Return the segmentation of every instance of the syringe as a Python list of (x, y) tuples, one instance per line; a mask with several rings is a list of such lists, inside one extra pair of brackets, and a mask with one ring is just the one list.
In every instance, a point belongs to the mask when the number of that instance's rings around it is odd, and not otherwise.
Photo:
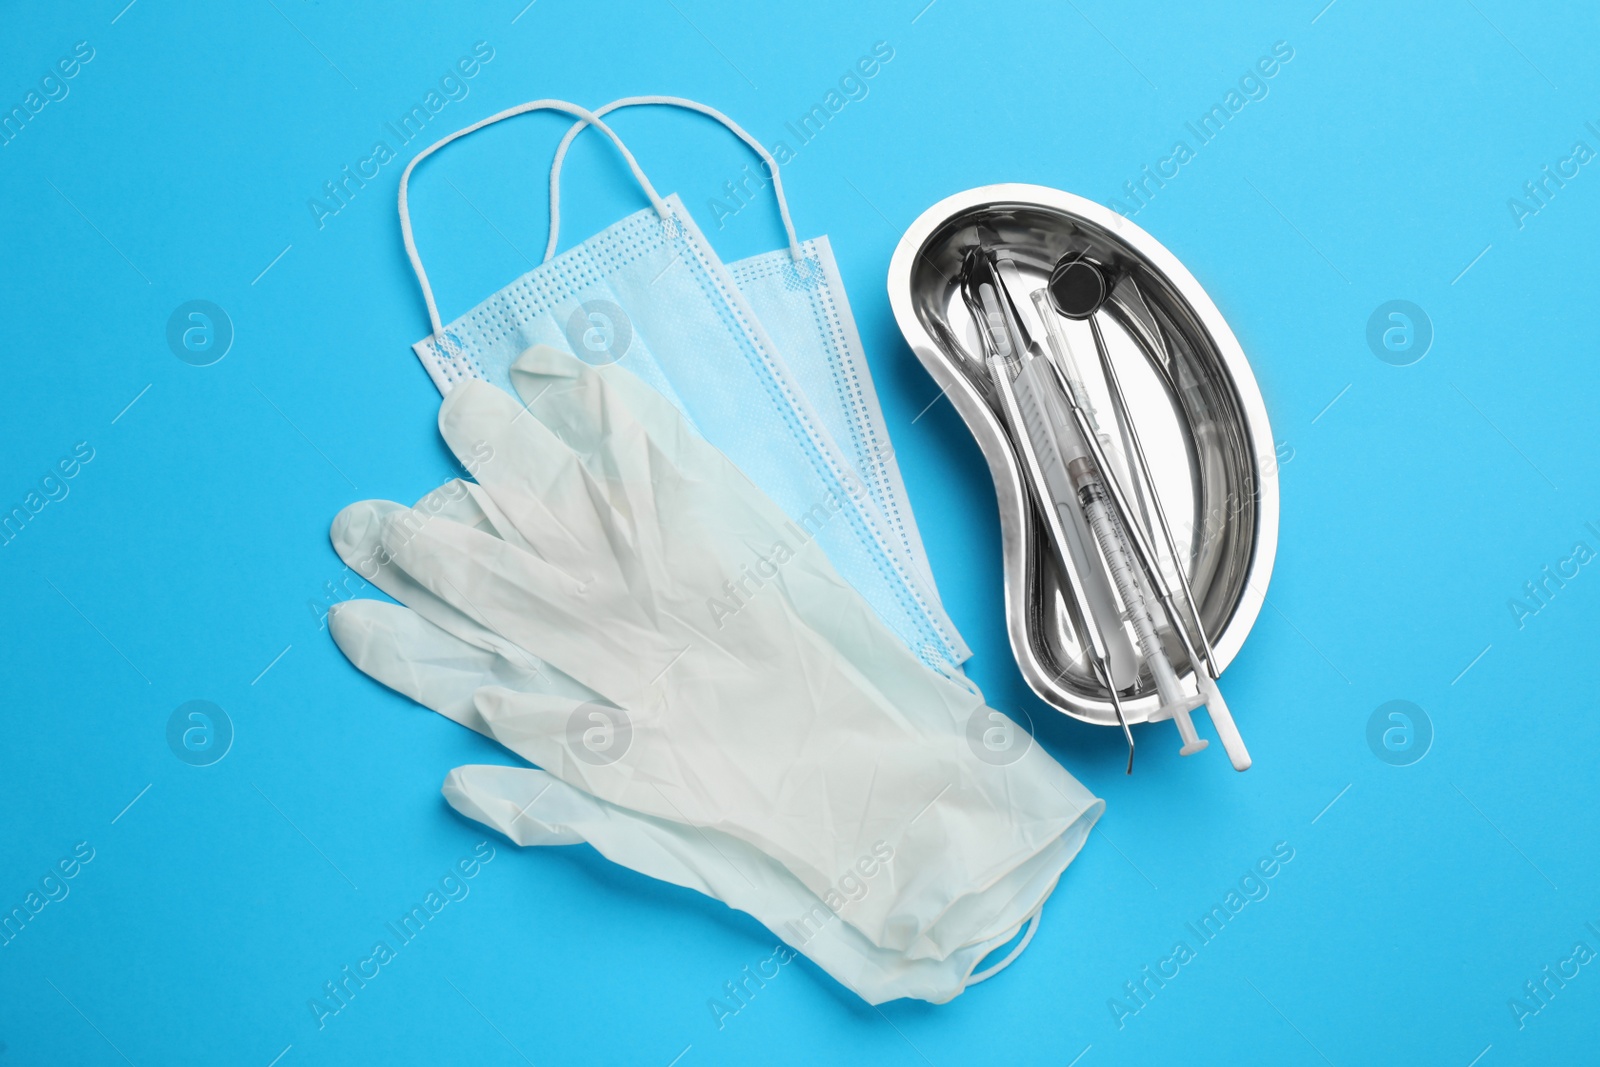
[[(1031, 384), (1018, 386), (1023, 377), (1033, 380), (1029, 368), (1038, 364), (1017, 342), (992, 280), (981, 280), (968, 292), (989, 352), (987, 360), (1000, 402), (1001, 412), (1018, 447), (1026, 479), (1038, 499), (1047, 534), (1065, 576), (1065, 587), (1085, 625), (1085, 656), (1106, 690), (1128, 745), (1128, 774), (1132, 770), (1134, 742), (1122, 705), (1108, 647), (1108, 635), (1103, 626), (1109, 604), (1109, 589), (1100, 597), (1093, 596), (1102, 583), (1090, 579), (1088, 550), (1076, 538), (1077, 528), (1070, 510), (1074, 497), (1059, 446), (1033, 400)], [(1026, 414), (1022, 408), (1022, 396), (1030, 397)]]
[[(1145, 575), (1194, 670), (1197, 693), (1192, 697), (1184, 697), (1165, 651), (1153, 658), (1145, 653), (1163, 705), (1152, 721), (1170, 716), (1177, 721), (1185, 755), (1201, 749), (1194, 747), (1195, 732), (1188, 711), (1205, 705), (1234, 769), (1246, 770), (1252, 762), (1216, 682), (1208, 644), (1201, 638), (1206, 654), (1203, 659), (1189, 637), (1154, 548), (1145, 531), (1130, 517), (1126, 525), (1117, 524), (1130, 534)], [(1080, 371), (1046, 290), (1041, 289), (1032, 294), (1034, 305), (1045, 325), (1047, 340), (1065, 387), (1055, 395), (1065, 394), (1072, 417), (1090, 447), (1099, 470), (1110, 471), (1108, 457), (1091, 419)], [(1100, 483), (1100, 504), (1111, 516), (1134, 514), (1119, 483)], [(1096, 322), (1090, 319), (1093, 340), (1103, 365), (1109, 364)], [(1146, 642), (1137, 622), (1131, 618), (1143, 653)], [(1127, 539), (1121, 540), (1122, 560), (1130, 561)], [(1165, 520), (1156, 501), (1155, 506), (1165, 533)], [(1126, 577), (1135, 580), (1135, 592), (1141, 591), (1131, 570)], [(1186, 599), (1193, 603), (1185, 584)], [(1108, 376), (1116, 373), (1106, 365)], [(1171, 684), (1164, 687), (1163, 675)], [(1140, 452), (1140, 467), (1145, 466)]]
[[(1050, 367), (1049, 360), (1025, 351), (1018, 354), (1018, 371), (1012, 384), (1025, 435), (1040, 458), (1052, 508), (1077, 508), (1099, 549), (1101, 559), (1123, 608), (1119, 616), (1133, 628), (1138, 652), (1150, 670), (1162, 706), (1155, 718), (1175, 718), (1183, 744), (1181, 755), (1191, 755), (1207, 747), (1195, 729), (1189, 712), (1203, 700), (1186, 696), (1158, 635), (1154, 616), (1136, 571), (1126, 533), (1102, 476), (1105, 452), (1084, 418), (1075, 423), (1067, 405), (1082, 412), (1082, 387), (1073, 364), (1063, 368), (1070, 376), (1067, 388), (1077, 392), (1069, 401)], [(1053, 312), (1044, 320), (1050, 329)], [(1115, 476), (1106, 469), (1104, 477)]]
[(1127, 620), (1133, 628), (1139, 649), (1150, 671), (1162, 705), (1158, 719), (1169, 714), (1175, 719), (1183, 744), (1179, 754), (1186, 756), (1206, 749), (1208, 741), (1198, 738), (1189, 712), (1201, 701), (1186, 696), (1161, 643), (1152, 614), (1136, 579), (1126, 538), (1109, 505), (1107, 490), (1092, 462), (1085, 456), (1069, 463), (1068, 470), (1090, 528), (1094, 534), (1107, 568), (1125, 606)]

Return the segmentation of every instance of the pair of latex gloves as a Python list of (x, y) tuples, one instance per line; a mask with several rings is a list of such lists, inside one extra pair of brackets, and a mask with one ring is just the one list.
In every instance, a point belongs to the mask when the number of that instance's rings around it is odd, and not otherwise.
[(353, 664), (388, 687), (497, 741), (535, 766), (464, 766), (449, 773), (442, 792), (456, 810), (527, 846), (587, 842), (611, 860), (661, 880), (698, 890), (750, 914), (871, 1004), (906, 996), (942, 1003), (1011, 960), (978, 973), (984, 957), (1028, 929), (1104, 806), (1037, 746), (994, 760), (970, 739), (1001, 721), (976, 692), (924, 666), (836, 573), (818, 546), (685, 421), (674, 405), (618, 366), (594, 367), (550, 347), (525, 352), (511, 374), (524, 403), (482, 381), (463, 381), (443, 401), (438, 426), (474, 481), (447, 482), (412, 508), (383, 500), (354, 503), (335, 519), (332, 541), (344, 561), (400, 603), (348, 600), (329, 613), (331, 635)]

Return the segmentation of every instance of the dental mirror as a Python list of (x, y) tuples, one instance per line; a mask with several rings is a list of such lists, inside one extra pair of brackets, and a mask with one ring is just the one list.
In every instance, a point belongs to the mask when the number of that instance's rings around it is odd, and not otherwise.
[(1106, 278), (1099, 267), (1081, 256), (1069, 254), (1061, 258), (1049, 276), (1048, 289), (1052, 304), (1059, 313), (1068, 318), (1076, 320), (1089, 319), (1103, 304), (1110, 293)]

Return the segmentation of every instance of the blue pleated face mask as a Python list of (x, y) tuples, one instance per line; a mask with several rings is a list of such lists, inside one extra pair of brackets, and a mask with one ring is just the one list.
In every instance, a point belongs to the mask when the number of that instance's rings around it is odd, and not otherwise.
[[(840, 273), (827, 236), (798, 241), (775, 160), (759, 142), (720, 111), (690, 99), (667, 96), (640, 96), (618, 99), (593, 111), (597, 118), (627, 107), (655, 105), (683, 108), (705, 115), (732, 131), (762, 158), (788, 238), (788, 247), (728, 263), (726, 268), (823, 425), (853, 467), (887, 525), (893, 542), (888, 549), (925, 584), (942, 625), (954, 636), (954, 628), (943, 614), (927, 557), (894, 452)], [(578, 121), (564, 137), (556, 151), (550, 178), (551, 229), (543, 260), (553, 260), (559, 240), (560, 174), (571, 143), (589, 123)], [(956, 635), (957, 655), (963, 659), (969, 654)]]
[[(400, 208), (404, 241), (427, 303), (433, 334), (413, 347), (442, 393), (464, 378), (483, 378), (511, 392), (510, 368), (521, 353), (538, 344), (555, 345), (597, 364), (616, 362), (672, 401), (696, 428), (792, 518), (794, 536), (817, 541), (839, 572), (923, 661), (949, 672), (968, 654), (921, 569), (909, 560), (903, 534), (891, 524), (764, 328), (760, 317), (676, 197), (661, 198), (615, 133), (588, 111), (566, 102), (541, 100), (511, 108), (444, 138), (412, 159), (400, 182)], [(510, 117), (538, 110), (558, 110), (597, 126), (617, 147), (652, 204), (530, 271), (449, 325), (441, 320), (415, 245), (407, 204), (408, 181), (420, 161), (462, 136)]]

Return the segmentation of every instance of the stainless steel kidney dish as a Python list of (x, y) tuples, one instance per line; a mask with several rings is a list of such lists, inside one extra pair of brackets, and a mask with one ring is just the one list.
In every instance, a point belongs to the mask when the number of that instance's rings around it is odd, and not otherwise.
[[(1236, 768), (1250, 766), (1213, 679), (1237, 654), (1262, 605), (1275, 556), (1279, 504), (1275, 448), (1259, 387), (1236, 338), (1197, 281), (1167, 249), (1134, 223), (1087, 199), (1041, 186), (1003, 183), (947, 197), (920, 216), (901, 239), (890, 266), (888, 288), (897, 323), (915, 354), (956, 408), (982, 449), (994, 481), (1002, 524), (1006, 617), (1011, 645), (1024, 677), (1041, 699), (1084, 722), (1123, 725), (1178, 718), (1187, 753), (1199, 750), (1185, 709), (1206, 706)], [(1092, 474), (1069, 479), (1065, 471), (1091, 471), (1098, 465), (1131, 536), (1093, 527)], [(1039, 425), (1052, 424), (1063, 441), (1079, 425), (1089, 448), (1065, 446), (1065, 464), (1040, 444), (1056, 440)], [(1142, 591), (1148, 595), (1160, 633), (1141, 632), (1131, 607)], [(1054, 422), (1029, 409), (1034, 396), (1022, 387), (1049, 391), (1061, 413)], [(1188, 692), (1211, 685), (1215, 703), (1196, 695), (1174, 711), (1173, 672)], [(1145, 562), (1143, 576), (1116, 573), (1122, 555)]]

